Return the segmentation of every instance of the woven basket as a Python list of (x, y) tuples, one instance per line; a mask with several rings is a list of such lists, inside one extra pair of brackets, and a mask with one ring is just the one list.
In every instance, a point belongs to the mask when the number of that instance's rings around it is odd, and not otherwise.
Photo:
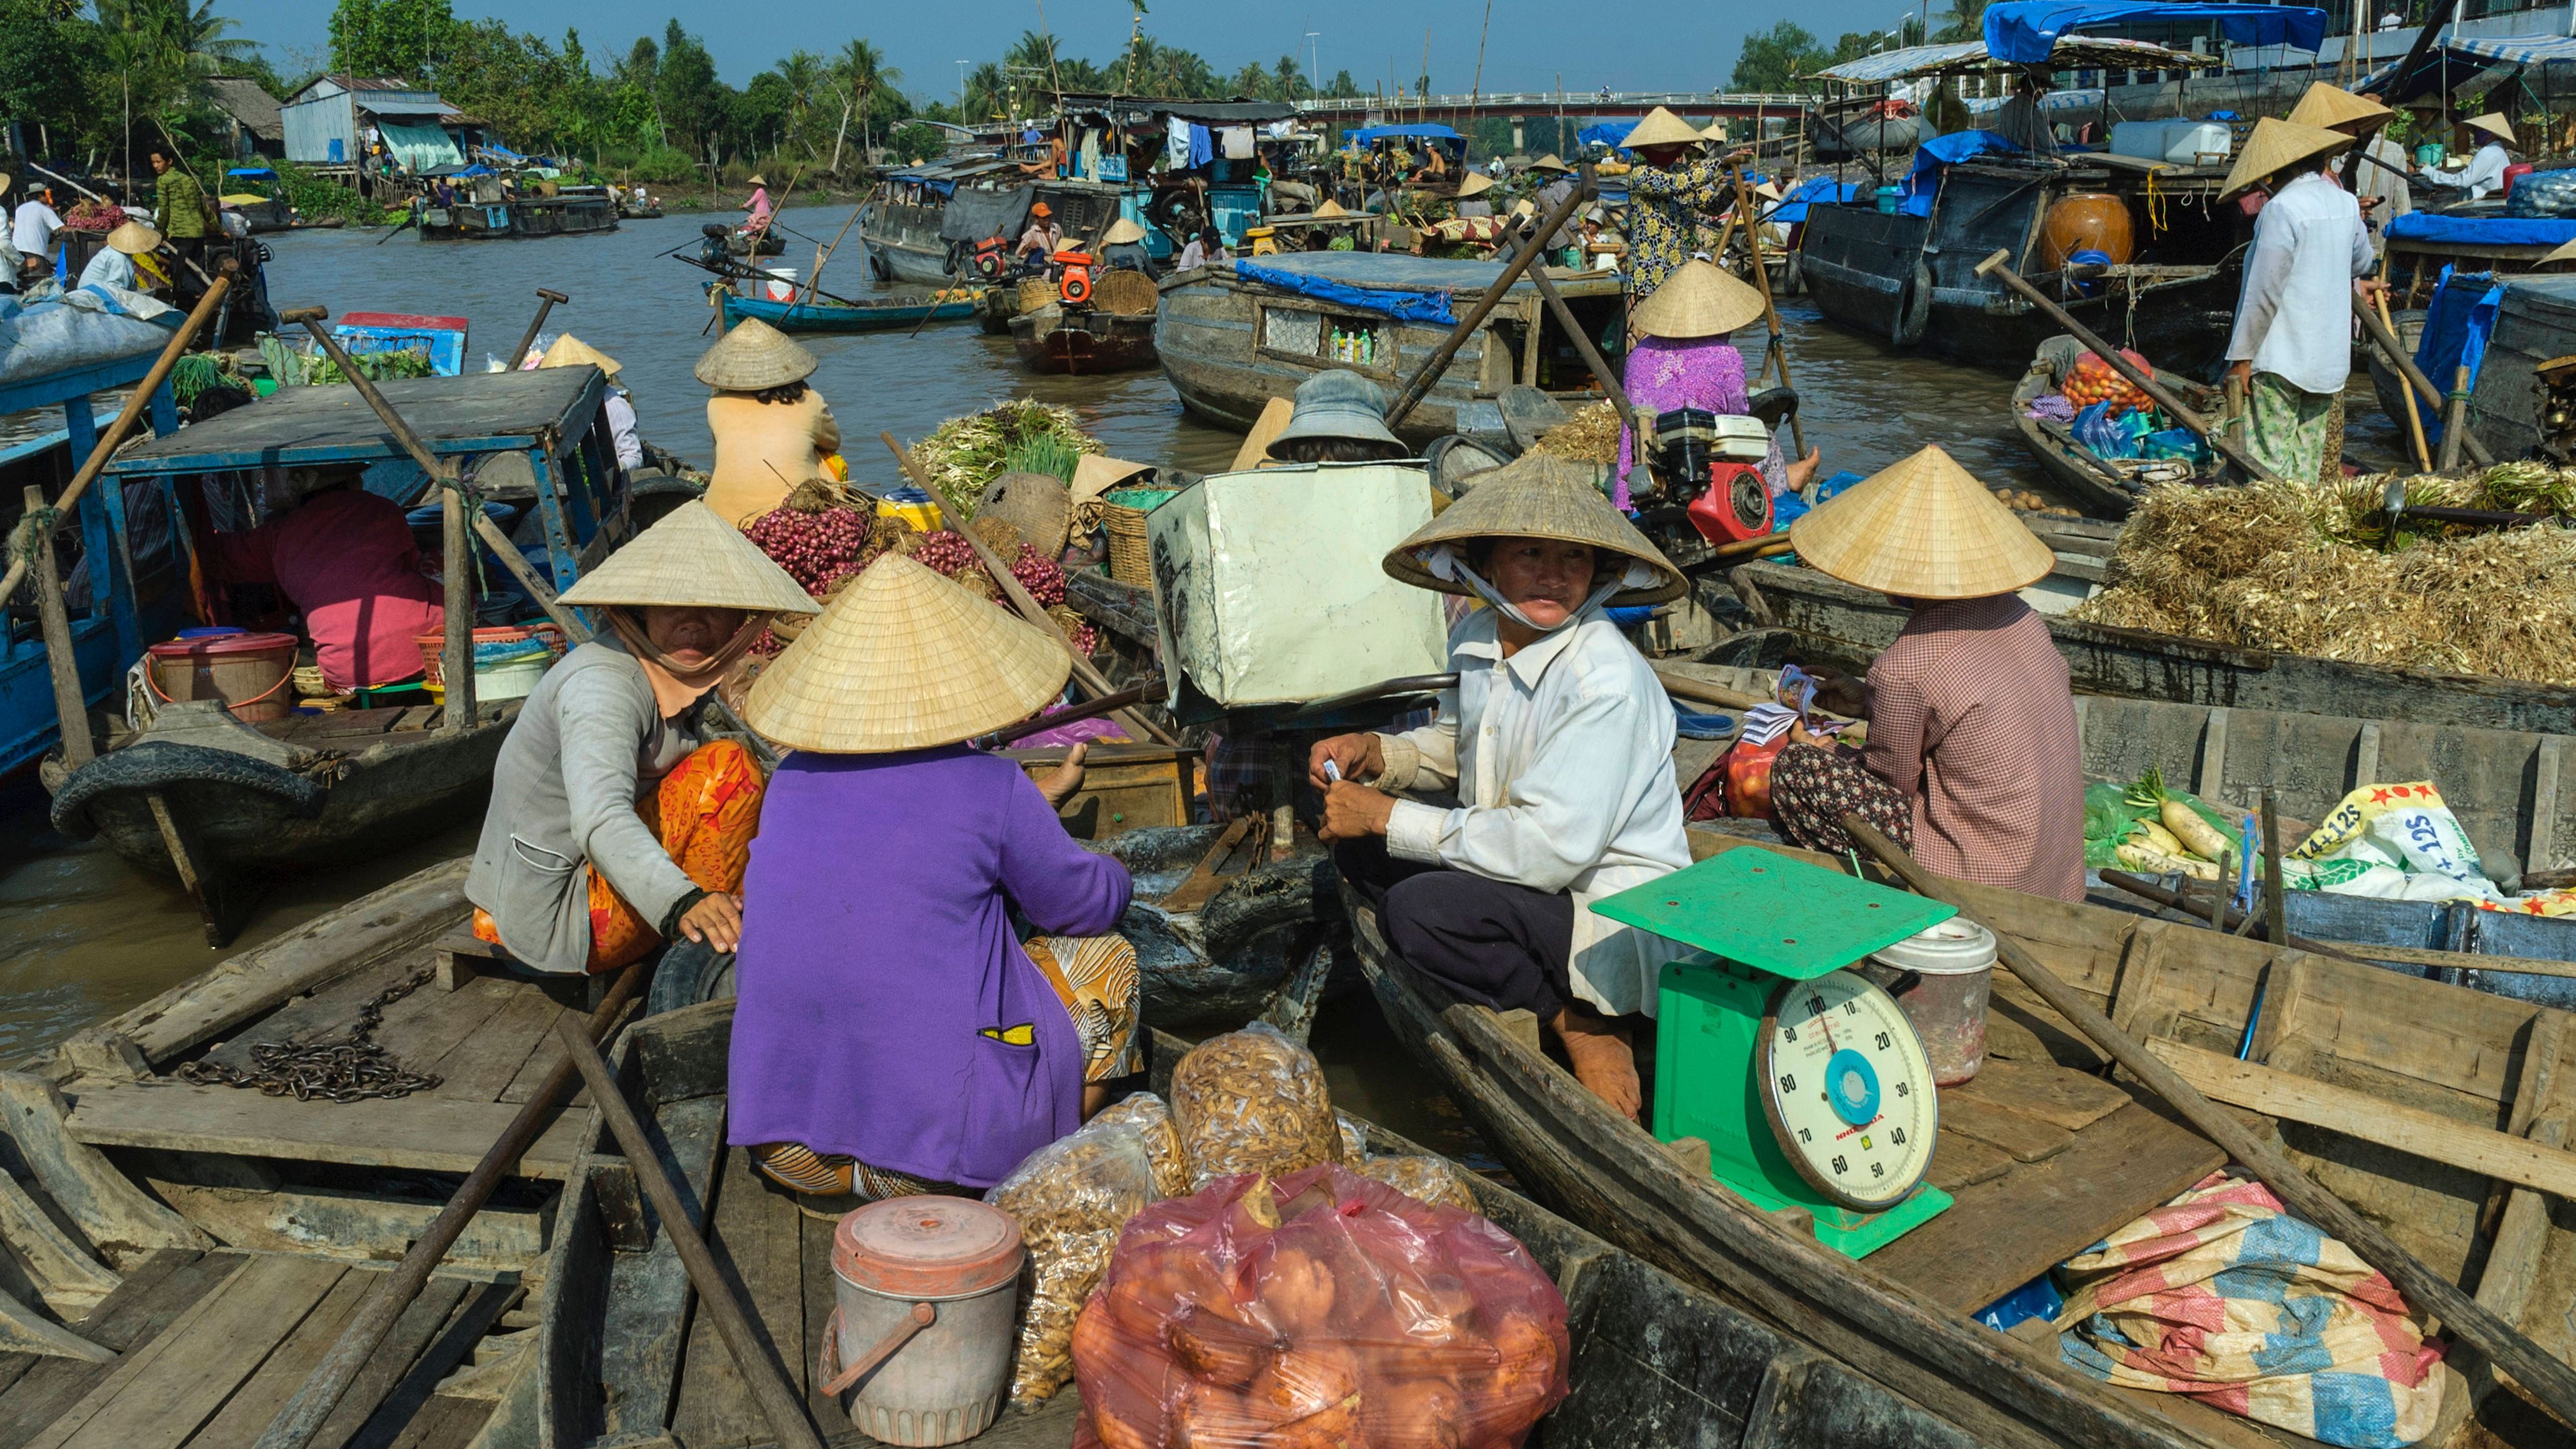
[(1123, 269), (1114, 269), (1096, 277), (1093, 301), (1096, 310), (1118, 315), (1150, 315), (1156, 312), (1159, 294), (1155, 283), (1142, 273)]
[(1118, 490), (1106, 495), (1102, 504), (1102, 519), (1107, 534), (1110, 576), (1118, 582), (1137, 587), (1151, 587), (1152, 575), (1146, 516), (1178, 490), (1132, 489)]
[(1056, 282), (1045, 278), (1031, 277), (1020, 280), (1017, 292), (1018, 310), (1022, 313), (1034, 311), (1058, 300)]

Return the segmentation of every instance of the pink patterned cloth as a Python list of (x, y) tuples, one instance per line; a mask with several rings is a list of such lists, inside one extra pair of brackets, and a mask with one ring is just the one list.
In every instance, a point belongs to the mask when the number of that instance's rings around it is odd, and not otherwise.
[[(1716, 413), (1743, 414), (1749, 411), (1745, 360), (1726, 335), (1702, 338), (1675, 339), (1641, 336), (1634, 341), (1625, 360), (1622, 382), (1633, 407), (1655, 413), (1690, 407)], [(1623, 421), (1614, 503), (1623, 510), (1629, 508), (1628, 478), (1635, 456), (1634, 430)], [(1775, 439), (1761, 470), (1775, 497), (1785, 485), (1785, 465)]]

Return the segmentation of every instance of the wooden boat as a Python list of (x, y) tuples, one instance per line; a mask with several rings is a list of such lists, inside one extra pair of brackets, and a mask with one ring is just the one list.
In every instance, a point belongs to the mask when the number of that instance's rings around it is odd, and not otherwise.
[[(1532, 1025), (1443, 998), (1390, 956), (1371, 914), (1353, 905), (1355, 949), (1391, 1027), (1433, 1071), (1492, 1148), (1540, 1203), (1687, 1283), (1709, 1290), (1955, 1424), (1979, 1443), (2249, 1446), (2293, 1441), (2185, 1399), (2114, 1389), (2065, 1367), (2053, 1335), (1995, 1335), (1968, 1316), (2222, 1165), (2226, 1154), (2101, 1072), (2107, 1065), (2077, 1031), (2004, 972), (1996, 976), (1986, 1070), (1968, 1085), (1946, 1090), (1931, 1180), (1957, 1197), (1951, 1210), (1857, 1263), (1766, 1217), (1610, 1111), (1541, 1051)], [(2576, 1080), (2557, 1055), (2570, 1018), (2543, 1007), (2103, 909), (1960, 885), (1971, 914), (2012, 937), (2129, 1031), (2233, 1102), (2215, 1074), (2259, 1081), (2297, 1162), (2438, 1272), (2473, 1286), (2480, 1301), (2563, 1357), (2576, 1348), (2542, 1268), (2575, 1246), (2536, 1191), (2510, 1187), (2514, 1227), (2499, 1234), (2480, 1222), (2494, 1190), (2486, 1177), (2415, 1156), (2439, 1141), (2375, 1139), (2369, 1126), (2389, 1106), (2410, 1107), (2475, 1128), (2518, 1134), (2562, 1111)], [(2474, 1400), (2478, 1424), (2511, 1443), (2514, 1423), (2546, 1423), (2538, 1410), (2487, 1381), (2447, 1384), (2446, 1436)], [(2350, 1109), (2342, 1130), (2315, 1125), (2300, 1096)], [(1695, 855), (1761, 846), (1695, 829)], [(1830, 869), (1839, 862), (1781, 848)]]
[(790, 303), (739, 295), (721, 283), (711, 283), (708, 290), (718, 298), (726, 332), (744, 318), (755, 318), (786, 332), (846, 333), (907, 329), (923, 324), (969, 319), (978, 313), (983, 289), (944, 290), (931, 297), (884, 298), (853, 304), (818, 298)]
[(1033, 371), (1044, 374), (1096, 375), (1152, 367), (1158, 360), (1156, 345), (1157, 318), (1154, 314), (1123, 315), (1097, 309), (1069, 311), (1056, 304), (1012, 316), (1007, 324), (1021, 362)]
[[(51, 761), (43, 772), (58, 828), (80, 839), (99, 833), (132, 865), (187, 887), (213, 938), (226, 939), (256, 884), (297, 863), (344, 863), (410, 844), (420, 829), (478, 809), (515, 706), (497, 701), (466, 729), (429, 729), (430, 710), (362, 711), (343, 717), (293, 716), (253, 728), (187, 710), (113, 741), (98, 758), (71, 770)], [(532, 503), (537, 535), (548, 541), (553, 587), (565, 588), (627, 537), (627, 497), (601, 407), (604, 379), (593, 367), (388, 381), (380, 390), (434, 452), (474, 457), (474, 480), (487, 499)], [(109, 466), (110, 483), (200, 478), (265, 467), (356, 468), (408, 460), (353, 388), (295, 387), (170, 436), (130, 447)]]
[[(2078, 693), (2165, 699), (2197, 704), (2555, 734), (2576, 734), (2576, 689), (2487, 676), (2440, 674), (2208, 643), (2167, 635), (2050, 617), (2046, 623), (2069, 664)], [(1908, 617), (1904, 607), (1808, 568), (1756, 562), (1730, 571), (1736, 595), (1761, 625), (1790, 630), (1810, 659), (1839, 667), (1863, 665), (1891, 642)], [(2098, 564), (2062, 557), (2059, 571), (2039, 586), (2062, 599), (2082, 597), (2101, 576)], [(1758, 665), (1721, 642), (1707, 662)]]
[[(1498, 1185), (1461, 1171), (1486, 1216), (1519, 1239), (1565, 1295), (1573, 1344), (1570, 1397), (1542, 1422), (1534, 1441), (1558, 1449), (1622, 1449), (1645, 1444), (1737, 1442), (1793, 1449), (1919, 1449), (1975, 1443), (1969, 1434), (1719, 1296), (1695, 1288)], [(771, 1438), (705, 1315), (688, 1314), (689, 1293), (675, 1247), (653, 1219), (617, 1208), (634, 1200), (634, 1180), (614, 1142), (595, 1130), (558, 1210), (535, 1341), (487, 1426), (487, 1443), (577, 1447), (643, 1443), (758, 1444)], [(661, 1131), (670, 1163), (719, 1257), (734, 1264), (781, 1366), (825, 1436), (843, 1443), (850, 1425), (833, 1398), (817, 1393), (816, 1366), (833, 1301), (830, 1223), (803, 1217), (791, 1196), (768, 1188), (723, 1141), (731, 1001), (716, 1001), (644, 1020), (628, 1032), (611, 1063), (641, 1117)], [(1032, 1413), (1007, 1413), (972, 1443), (996, 1449), (1072, 1445), (1080, 1416), (1080, 1388), (1071, 1384)], [(1188, 1043), (1157, 1032), (1152, 1056), (1159, 1087)], [(1370, 1150), (1414, 1154), (1425, 1150), (1372, 1124)]]
[[(1455, 327), (1437, 318), (1463, 316), (1501, 275), (1499, 263), (1362, 253), (1306, 252), (1256, 258), (1174, 274), (1161, 281), (1160, 321), (1156, 338), (1164, 371), (1187, 408), (1220, 425), (1248, 431), (1270, 398), (1290, 398), (1302, 381), (1327, 369), (1357, 369), (1392, 391)], [(1515, 385), (1535, 386), (1568, 407), (1587, 404), (1598, 386), (1528, 278), (1521, 278), (1444, 368), (1422, 400), (1394, 431), (1417, 446), (1450, 432), (1504, 434), (1500, 395)], [(1551, 270), (1548, 275), (1582, 325), (1603, 336), (1619, 314), (1622, 282), (1616, 275)], [(1356, 333), (1373, 338), (1370, 362), (1337, 361), (1333, 339)], [(1310, 295), (1309, 291), (1345, 288), (1376, 303), (1367, 306)]]
[(602, 188), (566, 188), (555, 196), (524, 195), (511, 200), (467, 201), (444, 207), (422, 203), (417, 213), (419, 235), (426, 240), (466, 240), (511, 239), (610, 232), (616, 229), (620, 212)]
[[(2182, 460), (2104, 460), (2076, 440), (2069, 425), (2033, 418), (2027, 409), (2041, 396), (2055, 392), (2062, 381), (2044, 356), (2034, 360), (2014, 390), (2009, 404), (2014, 422), (2030, 452), (2050, 481), (2088, 514), (2105, 518), (2125, 518), (2141, 490), (2163, 483), (2188, 481), (2196, 475), (2192, 465)], [(2156, 379), (2196, 408), (2207, 406), (2209, 390), (2159, 368)]]

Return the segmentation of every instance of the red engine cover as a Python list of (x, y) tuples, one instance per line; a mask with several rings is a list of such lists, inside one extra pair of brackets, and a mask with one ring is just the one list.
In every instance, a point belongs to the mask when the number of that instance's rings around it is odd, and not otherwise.
[(1723, 544), (1767, 535), (1773, 531), (1772, 499), (1757, 464), (1711, 462), (1710, 486), (1688, 505), (1688, 514), (1697, 530), (1712, 544)]

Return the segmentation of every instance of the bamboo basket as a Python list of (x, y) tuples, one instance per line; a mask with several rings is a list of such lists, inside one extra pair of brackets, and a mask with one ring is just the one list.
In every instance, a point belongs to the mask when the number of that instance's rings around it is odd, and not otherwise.
[(1095, 309), (1116, 315), (1151, 315), (1157, 310), (1158, 290), (1154, 282), (1142, 273), (1123, 269), (1115, 269), (1096, 275), (1093, 297)]
[(1039, 277), (1029, 277), (1019, 281), (1017, 292), (1018, 312), (1025, 313), (1036, 310), (1057, 301), (1057, 285), (1051, 280)]
[(1152, 573), (1146, 520), (1150, 510), (1170, 498), (1176, 490), (1152, 489), (1123, 489), (1111, 492), (1102, 499), (1102, 520), (1107, 534), (1110, 574), (1115, 581), (1135, 587), (1151, 587)]

